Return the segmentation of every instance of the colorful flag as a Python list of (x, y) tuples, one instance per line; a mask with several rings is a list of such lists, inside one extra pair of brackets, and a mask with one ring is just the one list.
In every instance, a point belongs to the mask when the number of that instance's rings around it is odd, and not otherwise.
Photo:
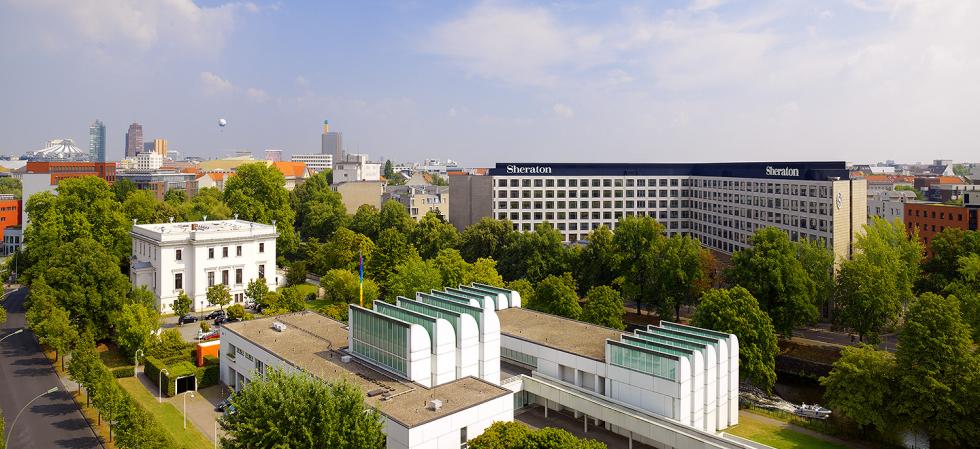
[(361, 251), (359, 251), (359, 266), (360, 264), (359, 273), (359, 303), (362, 308), (363, 306), (363, 291), (364, 269), (364, 264), (363, 255)]

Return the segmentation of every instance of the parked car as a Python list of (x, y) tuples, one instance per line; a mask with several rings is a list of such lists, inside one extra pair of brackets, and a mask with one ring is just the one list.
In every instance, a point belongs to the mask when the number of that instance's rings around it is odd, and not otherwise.
[(224, 323), (229, 323), (238, 322), (242, 320), (236, 317), (226, 317), (224, 321)]
[(215, 326), (219, 326), (227, 321), (227, 317), (223, 315), (216, 317), (213, 323), (214, 325)]
[(218, 337), (219, 335), (218, 331), (216, 330), (207, 331), (199, 330), (197, 336), (197, 340), (208, 340), (213, 339)]
[(226, 314), (224, 310), (219, 309), (211, 312), (207, 315), (206, 314), (205, 319), (210, 320), (217, 319), (217, 318), (226, 316)]
[(229, 396), (223, 400), (216, 405), (214, 410), (220, 412), (224, 411), (225, 409), (231, 405), (231, 396)]
[(192, 315), (188, 314), (189, 315), (184, 315), (179, 317), (178, 320), (178, 325), (181, 325), (189, 323), (193, 323), (198, 321), (198, 318)]

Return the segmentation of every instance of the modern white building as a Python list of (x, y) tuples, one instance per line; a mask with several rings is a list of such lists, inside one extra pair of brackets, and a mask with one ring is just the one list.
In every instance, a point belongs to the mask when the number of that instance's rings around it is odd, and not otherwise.
[(333, 168), (333, 154), (294, 154), (290, 157), (292, 162), (302, 162), (315, 173), (319, 173), (325, 170)]
[(142, 152), (136, 156), (135, 169), (141, 171), (154, 171), (160, 169), (164, 160), (164, 156), (159, 153), (154, 151), (155, 152)]
[(903, 220), (904, 204), (908, 201), (916, 201), (916, 196), (914, 192), (906, 190), (894, 190), (890, 191), (879, 191), (875, 194), (869, 193), (867, 199), (867, 218), (869, 225), (874, 217), (879, 217), (891, 222), (896, 219)]
[(333, 159), (333, 182), (336, 184), (344, 182), (361, 181), (377, 181), (381, 179), (381, 164), (377, 163), (369, 162), (367, 154), (348, 154), (342, 159)]
[(326, 381), (349, 380), (364, 391), (368, 405), (382, 412), (388, 448), (461, 448), (495, 421), (513, 421), (517, 409), (533, 406), (574, 415), (586, 429), (600, 427), (634, 441), (660, 448), (758, 448), (718, 432), (738, 422), (738, 341), (733, 335), (667, 322), (630, 333), (523, 309), (518, 292), (479, 284), (397, 298), (397, 305), (376, 301), (371, 309), (350, 305), (348, 325), (311, 312), (305, 312), (230, 324), (221, 328), (221, 381), (237, 391), (271, 366), (302, 370)]
[(257, 278), (265, 278), (270, 290), (275, 291), (277, 286), (276, 261), (276, 231), (275, 226), (234, 219), (230, 220), (145, 224), (134, 224), (131, 233), (133, 249), (130, 270), (131, 283), (135, 286), (145, 286), (156, 295), (158, 309), (163, 313), (172, 312), (172, 305), (182, 290), (192, 299), (192, 310), (199, 311), (217, 307), (208, 303), (206, 294), (209, 287), (219, 283), (229, 286), (234, 303), (243, 303), (245, 299), (244, 291), (250, 281)]

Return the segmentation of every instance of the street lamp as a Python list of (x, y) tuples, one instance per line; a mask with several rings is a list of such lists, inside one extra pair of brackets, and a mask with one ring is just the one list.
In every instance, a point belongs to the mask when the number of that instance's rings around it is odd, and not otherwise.
[(169, 377), (169, 372), (165, 369), (163, 369), (158, 372), (158, 384), (159, 390), (158, 399), (158, 403), (162, 403), (162, 374), (166, 373)]
[(52, 388), (38, 395), (22, 407), (11, 424), (5, 441), (5, 447), (9, 447), (9, 441), (14, 429), (16, 423), (20, 416), (28, 406), (36, 400), (45, 395), (58, 391), (60, 389), (57, 387), (52, 387)]
[(186, 431), (186, 398), (188, 393), (190, 393), (192, 398), (194, 397), (193, 393), (189, 390), (184, 392), (182, 396), (183, 398), (183, 427)]
[(137, 349), (134, 359), (134, 377), (136, 374), (136, 372), (138, 368), (139, 363), (139, 359), (144, 353), (142, 349)]
[(0, 337), (0, 342), (9, 337), (23, 332), (23, 328), (20, 328), (15, 331), (1, 338)]

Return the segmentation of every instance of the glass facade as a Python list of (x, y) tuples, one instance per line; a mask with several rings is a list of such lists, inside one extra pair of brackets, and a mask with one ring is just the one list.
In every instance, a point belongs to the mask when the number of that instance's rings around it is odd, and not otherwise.
[(354, 306), (350, 308), (350, 330), (352, 337), (352, 351), (363, 357), (406, 377), (407, 377), (409, 326), (410, 324)]
[(537, 370), (537, 358), (508, 348), (502, 347), (500, 349), (500, 356), (503, 358), (536, 368)]
[[(648, 326), (647, 331), (643, 334), (656, 335), (661, 335), (665, 337), (670, 338), (688, 341), (693, 343), (708, 344), (715, 348), (717, 354), (720, 356), (720, 343), (718, 338), (712, 337), (706, 337), (677, 331), (660, 327)], [(644, 331), (637, 331), (637, 334), (639, 334)]]
[(703, 357), (707, 357), (706, 348), (711, 344), (700, 342), (702, 343), (687, 341), (677, 338), (671, 338), (643, 331), (637, 331), (633, 334), (638, 338), (657, 343), (691, 350), (696, 350), (702, 353)]
[(440, 298), (425, 294), (421, 294), (420, 298), (422, 303), (446, 309), (452, 311), (472, 316), (475, 320), (479, 329), (481, 329), (483, 311), (479, 308), (445, 299)]
[[(405, 322), (419, 325), (423, 327), (431, 337), (434, 340), (438, 338), (435, 331), (436, 326), (435, 322), (435, 318), (401, 308), (381, 301), (374, 302), (376, 311), (387, 316), (398, 319)], [(436, 346), (436, 341), (433, 340), (431, 347), (434, 354)]]
[(430, 296), (433, 296), (463, 304), (470, 305), (470, 299), (459, 294), (440, 291), (432, 291)]
[(728, 340), (729, 335), (721, 332), (689, 326), (685, 326), (674, 323), (663, 321), (660, 326), (667, 329), (699, 336), (713, 338)]
[(456, 333), (456, 344), (458, 348), (461, 343), (462, 337), (460, 327), (461, 315), (457, 312), (451, 311), (415, 301), (402, 297), (398, 297), (398, 305), (403, 308), (437, 318), (441, 318), (447, 320), (453, 327)]
[(673, 381), (677, 380), (677, 369), (678, 359), (674, 356), (657, 354), (655, 351), (614, 341), (607, 341), (607, 352), (610, 358), (610, 363), (614, 365), (667, 379)]

